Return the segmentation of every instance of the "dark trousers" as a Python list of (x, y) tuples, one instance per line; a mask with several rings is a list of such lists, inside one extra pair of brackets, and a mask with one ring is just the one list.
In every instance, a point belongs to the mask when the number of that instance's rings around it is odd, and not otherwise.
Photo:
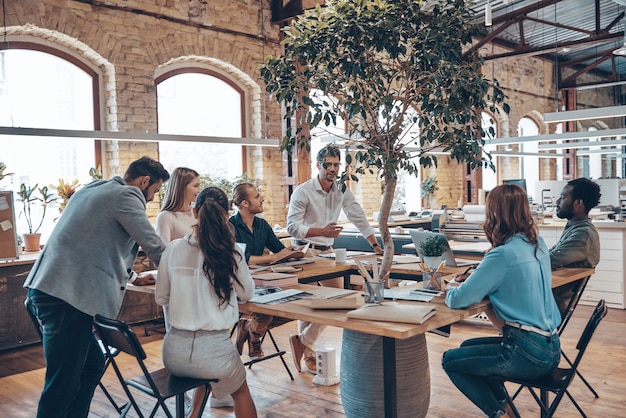
[(44, 387), (39, 402), (37, 418), (63, 417), (80, 418), (88, 416), (89, 408), (95, 389), (104, 371), (104, 357), (93, 331), (93, 318), (59, 299), (34, 289), (28, 289), (27, 307), (37, 317), (42, 329), (42, 339), (46, 370)]

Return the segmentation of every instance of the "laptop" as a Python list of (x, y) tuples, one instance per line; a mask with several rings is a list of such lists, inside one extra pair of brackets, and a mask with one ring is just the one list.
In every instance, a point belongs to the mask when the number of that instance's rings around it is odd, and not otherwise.
[(441, 259), (445, 260), (447, 266), (454, 267), (474, 265), (478, 265), (480, 261), (476, 260), (463, 259), (455, 257), (449, 244), (445, 234), (431, 231), (422, 231), (414, 229), (408, 229), (414, 244), (417, 252), (418, 252), (420, 243), (433, 236), (438, 236), (442, 237), (446, 244), (446, 249)]

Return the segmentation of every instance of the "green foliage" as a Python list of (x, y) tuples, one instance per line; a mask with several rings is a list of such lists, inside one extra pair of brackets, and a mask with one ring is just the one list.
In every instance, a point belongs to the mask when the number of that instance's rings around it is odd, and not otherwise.
[(91, 177), (93, 181), (102, 179), (103, 177), (101, 166), (99, 166), (96, 168), (93, 167), (89, 169), (89, 174)]
[[(437, 148), (449, 152), (451, 158), (474, 167), (493, 167), (490, 155), (483, 150), (485, 132), (481, 128), (480, 109), (488, 109), (497, 114), (499, 104), (508, 112), (504, 94), (498, 87), (497, 81), (490, 82), (480, 73), (481, 59), (477, 53), (465, 54), (463, 48), (484, 31), (484, 26), (471, 24), (473, 14), (466, 8), (464, 0), (441, 0), (426, 10), (421, 9), (426, 2), (414, 0), (328, 0), (325, 5), (306, 12), (284, 29), (284, 55), (266, 59), (260, 71), (268, 92), (286, 108), (286, 118), (295, 117), (297, 109), (304, 108), (304, 119), (299, 122), (312, 128), (322, 124), (329, 126), (340, 117), (347, 123), (351, 140), (350, 149), (354, 151), (354, 173), (376, 172), (384, 181), (397, 178), (399, 169), (415, 175), (419, 168), (411, 159), (418, 156), (419, 165), (427, 167), (437, 164), (437, 158), (430, 152)], [(297, 146), (309, 147), (309, 138), (302, 137), (301, 132), (288, 129), (281, 148), (293, 151)], [(310, 97), (312, 89), (320, 90), (323, 96), (315, 98)], [(410, 128), (419, 128), (419, 135), (411, 134)]]
[(4, 179), (5, 177), (13, 175), (15, 173), (6, 173), (3, 171), (5, 171), (7, 167), (5, 163), (1, 162), (0, 163), (0, 180)]
[[(337, 120), (344, 120), (348, 130), (346, 165), (340, 180), (357, 179), (359, 174), (374, 173), (381, 179), (384, 191), (380, 211), (379, 223), (385, 251), (380, 273), (383, 277), (390, 269), (394, 247), (387, 223), (400, 170), (417, 176), (419, 166), (428, 167), (437, 165), (436, 151), (447, 153), (451, 159), (468, 164), (471, 168), (492, 167), (491, 157), (483, 148), (486, 135), (481, 126), (481, 109), (487, 109), (496, 115), (501, 107), (507, 113), (509, 108), (496, 80), (489, 80), (480, 73), (482, 60), (477, 51), (467, 52), (473, 39), (486, 33), (483, 24), (473, 24), (474, 13), (467, 8), (464, 0), (327, 0), (324, 6), (309, 10), (282, 29), (284, 50), (281, 56), (266, 58), (260, 70), (267, 91), (285, 110), (285, 119), (296, 118), (296, 127), (306, 126), (310, 129), (334, 125)], [(288, 128), (280, 149), (292, 152), (301, 147), (310, 149), (310, 138), (304, 136), (302, 128)]]
[(243, 173), (243, 174), (232, 179), (228, 179), (221, 177), (212, 177), (208, 175), (200, 175), (200, 181), (202, 188), (209, 187), (217, 187), (221, 189), (225, 192), (229, 199), (232, 199), (232, 194), (233, 190), (238, 184), (243, 183), (250, 183), (254, 185), (258, 188), (260, 188), (262, 184), (262, 180), (251, 178), (247, 173)]
[[(23, 205), (23, 213), (29, 229), (29, 234), (37, 233), (44, 221), (48, 204), (49, 204), (57, 200), (52, 193), (48, 193), (48, 187), (46, 186), (39, 188), (37, 183), (32, 188), (21, 183), (19, 192), (17, 193), (19, 198)], [(36, 228), (32, 227), (38, 222), (33, 218), (32, 205), (37, 202), (43, 207), (43, 212), (40, 220)]]
[(436, 257), (441, 256), (445, 252), (446, 248), (446, 242), (444, 238), (439, 235), (434, 235), (421, 242), (419, 246), (419, 255), (425, 257)]
[(438, 188), (436, 184), (436, 176), (429, 176), (421, 182), (420, 186), (421, 190), (422, 197), (427, 200), (430, 200), (434, 195)]

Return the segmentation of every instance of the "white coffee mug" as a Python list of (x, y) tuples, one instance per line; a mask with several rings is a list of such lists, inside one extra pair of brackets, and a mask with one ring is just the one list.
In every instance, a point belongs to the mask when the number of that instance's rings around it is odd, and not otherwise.
[(347, 258), (347, 250), (344, 248), (336, 248), (334, 249), (335, 253), (335, 261), (339, 263), (345, 263)]

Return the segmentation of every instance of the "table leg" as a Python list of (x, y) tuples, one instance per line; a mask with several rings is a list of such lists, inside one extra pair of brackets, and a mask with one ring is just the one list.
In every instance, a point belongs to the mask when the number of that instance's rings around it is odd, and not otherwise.
[(385, 418), (393, 418), (397, 417), (397, 409), (396, 388), (397, 384), (396, 379), (396, 339), (388, 337), (383, 337), (383, 364), (384, 386), (384, 400)]
[(427, 415), (430, 397), (430, 379), (428, 355), (425, 336), (421, 334), (405, 339), (377, 336), (344, 329), (343, 334), (340, 372), (342, 405), (347, 418), (363, 418), (400, 417), (423, 418)]

